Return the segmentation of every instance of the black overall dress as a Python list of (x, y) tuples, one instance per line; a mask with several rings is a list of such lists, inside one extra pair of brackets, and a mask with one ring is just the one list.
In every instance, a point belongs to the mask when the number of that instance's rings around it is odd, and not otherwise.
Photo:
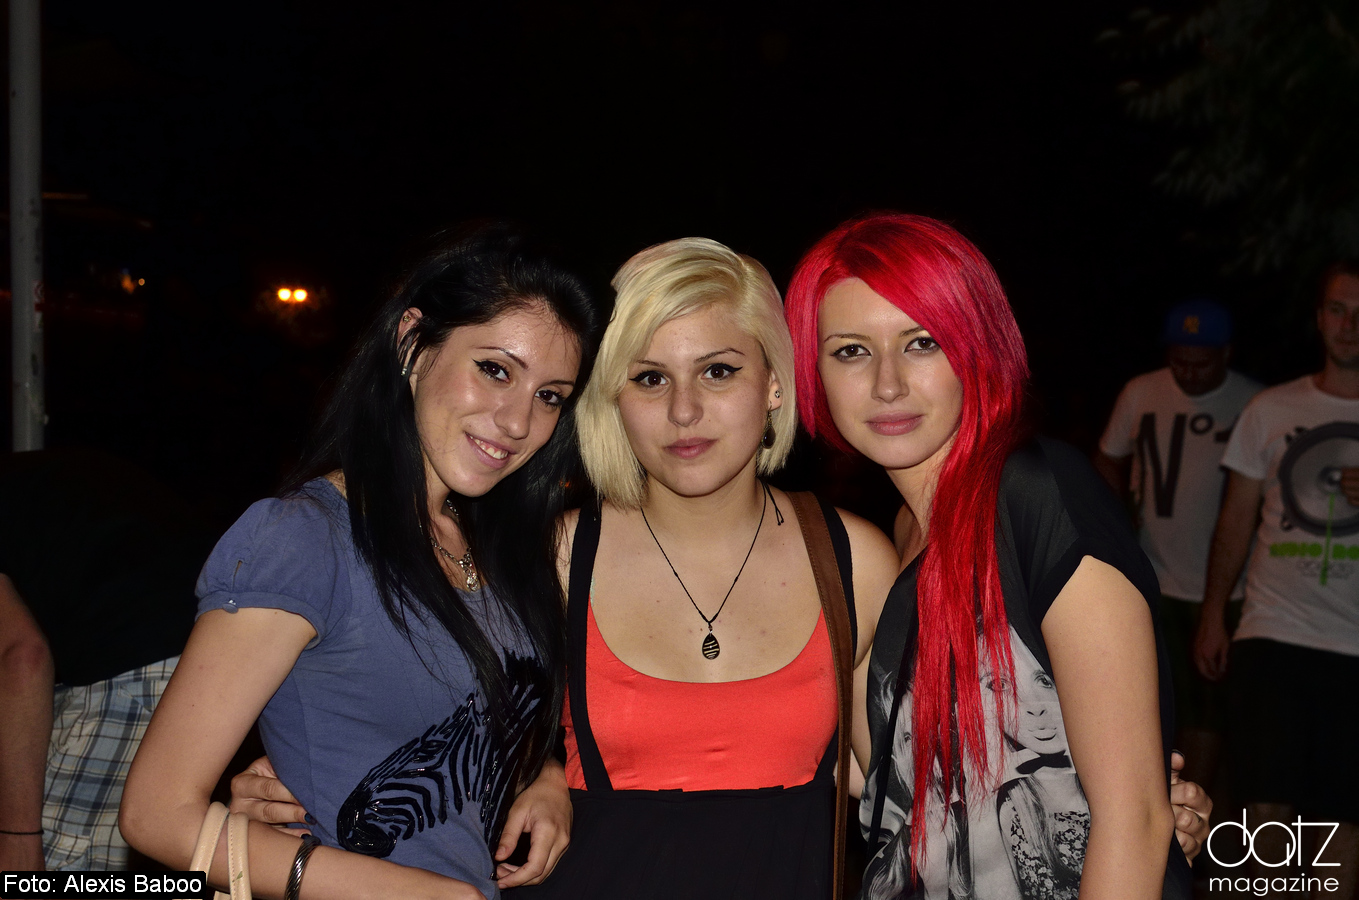
[[(586, 690), (586, 657), (589, 592), (600, 533), (599, 511), (582, 510), (574, 539), (568, 593), (568, 678), (572, 719), (587, 790), (571, 790), (574, 818), (570, 846), (544, 884), (505, 892), (513, 900), (571, 898), (659, 900), (826, 900), (831, 897), (837, 738), (834, 734), (811, 782), (804, 785), (743, 790), (681, 791), (614, 790), (591, 731)], [(849, 542), (843, 524), (831, 506), (822, 503), (848, 606), (851, 634), (855, 633)]]

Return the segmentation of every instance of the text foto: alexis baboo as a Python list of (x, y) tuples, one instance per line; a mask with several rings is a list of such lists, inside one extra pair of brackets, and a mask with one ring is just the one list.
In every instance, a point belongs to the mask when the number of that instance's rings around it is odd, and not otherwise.
[(204, 872), (167, 872), (147, 874), (133, 873), (83, 872), (56, 873), (46, 872), (4, 872), (0, 877), (0, 900), (125, 900), (150, 896), (165, 897), (208, 897), (211, 891)]

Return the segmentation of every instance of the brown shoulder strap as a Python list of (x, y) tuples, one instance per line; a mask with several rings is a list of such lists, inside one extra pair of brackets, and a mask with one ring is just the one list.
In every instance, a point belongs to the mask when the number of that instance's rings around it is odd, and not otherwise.
[(852, 689), (854, 658), (848, 609), (840, 574), (827, 524), (818, 500), (809, 492), (789, 492), (788, 496), (792, 503), (804, 537), (829, 633), (835, 671), (838, 707), (837, 774), (837, 791), (833, 859), (833, 900), (841, 900), (843, 891), (848, 809)]

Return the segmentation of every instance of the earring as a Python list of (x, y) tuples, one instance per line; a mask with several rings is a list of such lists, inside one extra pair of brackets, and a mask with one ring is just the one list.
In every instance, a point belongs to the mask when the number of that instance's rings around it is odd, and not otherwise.
[(774, 397), (777, 399), (781, 398), (781, 390), (777, 389), (774, 393)]
[(408, 323), (411, 321), (411, 317), (409, 314), (405, 314), (401, 319), (402, 323)]
[(408, 361), (407, 363), (402, 366), (401, 371), (401, 377), (404, 379), (409, 377), (410, 371), (410, 365)]
[(763, 433), (761, 443), (762, 448), (767, 450), (773, 448), (776, 438), (772, 423), (772, 410), (767, 410), (767, 417), (766, 426)]

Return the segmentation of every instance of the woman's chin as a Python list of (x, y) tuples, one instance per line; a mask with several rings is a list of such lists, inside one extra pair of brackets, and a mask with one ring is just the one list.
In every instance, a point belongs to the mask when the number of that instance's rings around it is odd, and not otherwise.
[(912, 452), (910, 448), (883, 446), (879, 444), (857, 448), (866, 458), (890, 472), (895, 471), (907, 471), (918, 468), (924, 462), (929, 459), (928, 455), (917, 452)]
[[(729, 461), (723, 465), (714, 464), (688, 465), (667, 465), (659, 467), (654, 471), (647, 469), (648, 482), (662, 487), (667, 491), (678, 496), (693, 499), (712, 495), (741, 479), (744, 472), (748, 469), (754, 474), (753, 457), (738, 464)], [(714, 459), (712, 463), (720, 462)]]
[(686, 499), (700, 499), (715, 494), (730, 483), (732, 478), (723, 479), (719, 477), (705, 478), (688, 478), (669, 479), (662, 481), (651, 479), (661, 484), (670, 493)]

